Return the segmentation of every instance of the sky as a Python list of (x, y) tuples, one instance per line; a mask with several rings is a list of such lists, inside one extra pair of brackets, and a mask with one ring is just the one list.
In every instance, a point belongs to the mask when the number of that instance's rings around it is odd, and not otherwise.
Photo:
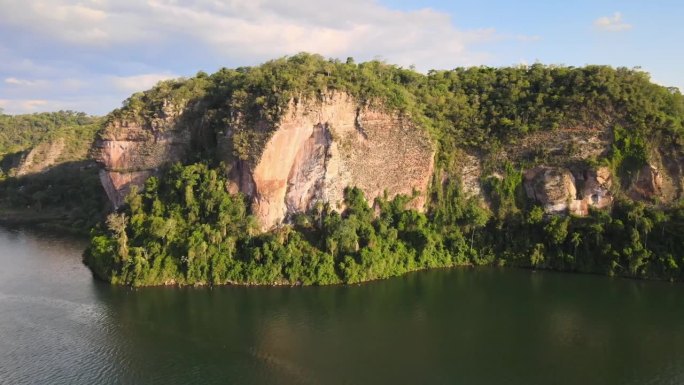
[(536, 63), (577, 66), (600, 64), (641, 69), (650, 73), (654, 82), (684, 90), (684, 25), (684, 2), (664, 0), (585, 1), (529, 0), (504, 1), (388, 0), (36, 0), (0, 0), (0, 109), (10, 114), (63, 110), (74, 110), (102, 116), (118, 106), (132, 93), (148, 89), (161, 79), (194, 76), (200, 70), (212, 73), (223, 67), (256, 65), (268, 60), (305, 51), (343, 60), (351, 56), (358, 62), (377, 59), (405, 67), (413, 66), (420, 71), (478, 65), (513, 66)]

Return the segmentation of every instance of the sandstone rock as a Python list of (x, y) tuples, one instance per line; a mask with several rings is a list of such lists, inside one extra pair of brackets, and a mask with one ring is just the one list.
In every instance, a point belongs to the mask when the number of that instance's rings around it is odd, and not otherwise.
[(650, 164), (643, 167), (634, 178), (628, 192), (629, 196), (633, 199), (638, 200), (654, 200), (662, 195), (662, 188), (663, 180), (659, 169)]
[(574, 215), (583, 216), (588, 215), (590, 207), (601, 209), (612, 207), (613, 199), (610, 189), (612, 184), (612, 177), (610, 171), (607, 167), (600, 167), (595, 170), (585, 170), (575, 177), (568, 169), (547, 167), (537, 167), (525, 172), (524, 179), (524, 186), (528, 197), (542, 204), (546, 213), (553, 214), (567, 212)]
[(414, 190), (420, 194), (412, 203), (413, 208), (422, 209), (425, 201), (424, 195), (432, 173), (434, 152), (426, 133), (405, 117), (359, 104), (353, 97), (342, 93), (332, 93), (322, 100), (292, 102), (266, 144), (256, 166), (247, 166), (243, 163), (235, 168), (241, 171), (232, 177), (242, 191), (252, 196), (252, 209), (264, 229), (274, 226), (292, 214), (309, 210), (318, 201), (330, 202), (334, 208), (342, 209), (344, 187), (355, 186), (361, 188), (370, 202), (387, 191), (389, 197), (399, 194), (413, 195)]
[(598, 209), (602, 209), (611, 207), (613, 202), (613, 197), (610, 189), (612, 185), (612, 176), (608, 167), (600, 167), (595, 170), (587, 170), (582, 173), (583, 184), (578, 193), (578, 199), (572, 202), (569, 210), (572, 215), (585, 216), (589, 214), (589, 208), (592, 207)]
[(162, 166), (185, 159), (190, 149), (191, 137), (190, 130), (179, 122), (180, 113), (172, 114), (169, 106), (165, 104), (159, 116), (146, 122), (134, 122), (123, 120), (112, 120), (101, 133), (101, 137), (95, 144), (93, 154), (95, 159), (102, 167), (100, 174), (100, 179), (111, 202), (116, 208), (121, 204), (133, 185), (141, 186), (148, 177), (155, 174)]
[[(292, 100), (276, 124), (259, 121), (246, 128), (246, 120), (237, 115), (232, 118), (221, 137), (217, 138), (217, 157), (227, 163), (230, 182), (228, 188), (232, 192), (240, 191), (251, 198), (253, 212), (264, 230), (273, 227), (295, 213), (307, 211), (320, 201), (329, 202), (335, 209), (342, 209), (344, 187), (353, 186), (361, 188), (370, 202), (387, 192), (390, 198), (398, 194), (412, 195), (415, 191), (418, 195), (412, 202), (412, 208), (422, 209), (425, 202), (425, 193), (433, 171), (434, 150), (426, 132), (405, 116), (361, 103), (346, 93), (332, 92), (314, 100)], [(144, 180), (166, 164), (187, 159), (193, 137), (202, 123), (180, 119), (181, 109), (166, 105), (156, 118), (144, 123), (113, 119), (101, 134), (102, 138), (95, 146), (95, 157), (103, 167), (100, 177), (110, 199), (115, 206), (120, 205), (132, 186), (141, 186)], [(233, 155), (232, 136), (239, 129), (268, 135), (263, 146), (255, 156), (242, 159)]]
[(65, 146), (64, 138), (59, 138), (53, 141), (42, 143), (30, 150), (20, 161), (16, 169), (15, 174), (17, 176), (21, 176), (34, 173), (39, 173), (44, 171), (56, 163), (57, 159), (61, 156)]
[(525, 172), (524, 177), (524, 186), (526, 193), (529, 198), (534, 199), (543, 205), (545, 212), (550, 214), (566, 212), (576, 197), (576, 193), (575, 180), (572, 174), (566, 169), (547, 167), (537, 167)]

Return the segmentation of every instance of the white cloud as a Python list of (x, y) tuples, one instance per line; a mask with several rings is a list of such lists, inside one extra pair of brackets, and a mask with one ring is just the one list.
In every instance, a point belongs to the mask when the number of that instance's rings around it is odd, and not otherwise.
[(305, 51), (342, 59), (352, 55), (358, 62), (377, 58), (406, 67), (414, 64), (418, 70), (453, 68), (457, 66), (488, 64), (495, 58), (483, 48), (488, 44), (526, 44), (536, 41), (539, 37), (500, 32), (494, 29), (462, 29), (457, 27), (447, 13), (431, 9), (393, 10), (375, 0), (350, 0), (334, 2), (322, 2), (318, 0), (232, 0), (228, 1), (206, 0), (1, 0), (0, 25), (9, 33), (0, 40), (0, 83), (5, 110), (14, 113), (60, 109), (72, 109), (102, 114), (116, 107), (133, 92), (148, 89), (159, 81), (202, 69), (210, 71), (221, 65), (253, 65), (273, 58)]
[(0, 99), (0, 107), (7, 112), (13, 113), (17, 113), (17, 111), (21, 113), (28, 113), (37, 111), (38, 108), (44, 106), (49, 102), (47, 100), (37, 99), (20, 100), (8, 99)]
[[(4, 99), (0, 99), (0, 108), (7, 114), (21, 114), (48, 111), (71, 110), (78, 111), (82, 111), (93, 114), (104, 114), (110, 111), (113, 106), (117, 106), (122, 100), (120, 96), (100, 95), (96, 97), (88, 95), (75, 98), (73, 97), (65, 97), (41, 99), (26, 99), (20, 98)], [(103, 100), (110, 106), (103, 110)]]
[(29, 87), (34, 86), (40, 84), (40, 82), (39, 81), (35, 81), (17, 78), (15, 77), (9, 77), (4, 79), (4, 83), (8, 85), (15, 86), (22, 86)]
[(392, 10), (372, 0), (351, 0), (340, 2), (321, 2), (317, 0), (292, 0), (286, 4), (279, 0), (237, 1), (190, 0), (181, 2), (169, 0), (113, 0), (85, 1), (75, 5), (66, 0), (48, 0), (33, 2), (22, 0), (5, 0), (0, 22), (24, 28), (46, 37), (78, 45), (109, 47), (119, 45), (129, 48), (142, 45), (151, 47), (170, 46), (179, 41), (204, 46), (213, 53), (226, 57), (256, 62), (275, 57), (305, 51), (336, 57), (354, 56), (361, 60), (380, 55), (388, 61), (402, 65), (414, 64), (423, 69), (477, 64), (488, 55), (473, 50), (472, 46), (497, 40), (534, 40), (535, 37), (498, 34), (494, 29), (474, 30), (460, 30), (454, 26), (448, 14), (430, 9), (403, 11)]
[(157, 84), (159, 81), (179, 77), (176, 75), (165, 73), (156, 74), (152, 73), (153, 74), (145, 74), (120, 77), (122, 76), (114, 76), (110, 78), (111, 84), (119, 90), (132, 93), (133, 92), (142, 91), (150, 88)]
[(598, 18), (594, 22), (594, 26), (604, 31), (617, 32), (631, 29), (632, 25), (627, 23), (623, 21), (621, 12), (616, 12), (611, 16), (606, 16)]

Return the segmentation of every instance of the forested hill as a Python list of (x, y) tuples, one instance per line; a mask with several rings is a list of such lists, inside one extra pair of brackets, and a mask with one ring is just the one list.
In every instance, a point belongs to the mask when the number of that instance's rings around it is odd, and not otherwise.
[(97, 176), (98, 170), (95, 163), (90, 157), (90, 150), (97, 131), (101, 128), (102, 119), (81, 112), (59, 111), (59, 112), (18, 115), (0, 114), (0, 221), (15, 224), (30, 224), (77, 233), (86, 234), (92, 226), (102, 219), (107, 208), (106, 199)]
[(684, 279), (683, 144), (684, 98), (677, 89), (656, 85), (641, 70), (600, 66), (573, 67), (536, 65), (507, 68), (474, 67), (422, 73), (379, 62), (338, 61), (301, 53), (253, 67), (222, 69), (211, 75), (201, 72), (196, 77), (160, 82), (154, 89), (133, 95), (107, 117), (93, 152), (103, 169), (106, 190), (118, 209), (95, 232), (85, 259), (98, 277), (117, 284), (144, 285), (171, 284), (321, 284), (364, 281), (392, 276), (419, 269), (460, 265), (509, 265), (674, 280)]

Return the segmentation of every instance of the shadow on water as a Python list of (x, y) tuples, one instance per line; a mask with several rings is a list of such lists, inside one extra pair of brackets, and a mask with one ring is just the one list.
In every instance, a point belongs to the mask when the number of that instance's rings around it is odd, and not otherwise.
[(308, 384), (407, 383), (527, 384), (532, 383), (577, 384), (674, 384), (684, 382), (684, 294), (681, 285), (512, 269), (461, 269), (421, 272), (393, 279), (356, 286), (311, 287), (130, 288), (113, 287), (94, 280), (79, 261), (82, 245), (24, 234), (0, 232), (0, 263), (6, 267), (0, 277), (0, 378), (26, 382), (167, 384), (172, 383)]
[(136, 374), (135, 381), (148, 379), (161, 384), (171, 378), (183, 383), (199, 376), (207, 383), (222, 383), (227, 379), (241, 383), (499, 383), (669, 383), (682, 378), (684, 358), (683, 296), (675, 285), (598, 277), (511, 270), (473, 269), (416, 273), (402, 278), (353, 287), (289, 288), (240, 287), (125, 290), (107, 290), (111, 312), (132, 346), (129, 372)]

